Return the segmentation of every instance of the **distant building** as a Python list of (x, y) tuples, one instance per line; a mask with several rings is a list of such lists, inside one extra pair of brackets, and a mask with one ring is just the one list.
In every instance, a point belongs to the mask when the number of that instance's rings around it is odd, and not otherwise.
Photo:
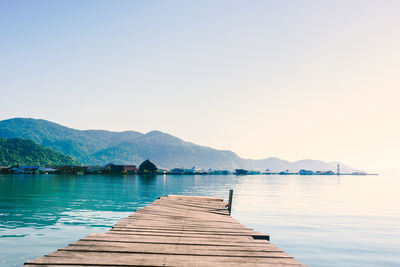
[(314, 172), (311, 170), (309, 170), (301, 169), (299, 172), (300, 175), (314, 175)]
[(158, 168), (157, 170), (157, 174), (167, 174), (169, 171), (166, 169), (162, 169)]
[(14, 167), (12, 167), (7, 170), (8, 173), (13, 174), (23, 174), (25, 173), (24, 170), (21, 169), (16, 166)]
[(49, 167), (29, 166), (24, 166), (20, 165), (18, 166), (14, 166), (9, 168), (5, 167), (0, 167), (0, 173), (17, 174), (40, 174), (55, 173), (56, 169), (54, 169)]
[(237, 175), (244, 175), (248, 174), (249, 171), (244, 169), (236, 169), (234, 174)]
[(332, 175), (336, 174), (332, 171), (315, 171), (302, 169), (302, 170), (299, 171), (299, 174), (302, 175)]
[(49, 167), (42, 167), (39, 169), (39, 173), (42, 174), (54, 174), (57, 170), (57, 169)]
[(62, 166), (57, 169), (56, 173), (63, 174), (82, 174), (86, 172), (87, 167), (85, 166), (78, 166), (69, 165), (65, 166)]
[(138, 170), (136, 166), (137, 165), (124, 165), (124, 172), (127, 174), (136, 174)]
[(280, 175), (288, 175), (293, 174), (289, 172), (289, 169), (284, 170), (286, 171), (282, 171), (277, 174)]
[(352, 172), (351, 175), (367, 175), (367, 173), (362, 171), (354, 171), (356, 172)]
[(90, 166), (86, 169), (86, 173), (89, 174), (104, 174), (106, 170), (106, 167), (102, 166)]
[(195, 165), (192, 169), (195, 175), (196, 174), (207, 174), (207, 172), (203, 169), (200, 168), (196, 166)]
[(12, 174), (38, 174), (39, 172), (40, 167), (38, 166), (24, 166), (20, 165), (18, 166), (14, 166), (10, 168), (8, 168), (6, 172)]
[(4, 166), (0, 166), (0, 173), (7, 173), (8, 171), (9, 167)]
[(136, 165), (123, 165), (108, 164), (106, 167), (107, 172), (114, 174), (136, 174), (138, 170), (137, 169)]
[(185, 173), (185, 170), (182, 168), (173, 168), (170, 172), (170, 174), (181, 175)]
[(204, 174), (208, 173), (204, 170), (196, 166), (195, 166), (190, 169), (184, 169), (185, 174)]
[(157, 168), (155, 164), (148, 159), (147, 159), (139, 166), (138, 173), (141, 174), (148, 174), (152, 175), (157, 174)]
[(216, 175), (226, 175), (231, 174), (231, 172), (227, 170), (213, 170), (209, 171), (209, 174)]

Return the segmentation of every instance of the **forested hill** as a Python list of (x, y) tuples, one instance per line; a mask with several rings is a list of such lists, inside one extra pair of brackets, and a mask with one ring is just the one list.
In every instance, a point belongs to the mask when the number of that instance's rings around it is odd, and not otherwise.
[(24, 165), (33, 166), (60, 165), (75, 165), (80, 163), (69, 156), (65, 155), (61, 153), (45, 147), (34, 142), (35, 141), (21, 139), (17, 138), (11, 139), (0, 138), (0, 165), (3, 166)]
[[(264, 170), (268, 169), (273, 172), (289, 170), (295, 173), (301, 169), (332, 171), (336, 170), (337, 162), (325, 162), (317, 160), (304, 160), (291, 162), (276, 158), (268, 158), (259, 160), (243, 159), (233, 152), (226, 150), (219, 150), (204, 146), (197, 145), (166, 133), (158, 131), (152, 131), (144, 134), (136, 131), (115, 132), (102, 130), (79, 130), (66, 127), (46, 120), (26, 118), (14, 118), (0, 121), (0, 137), (7, 138), (19, 138), (32, 140), (41, 145), (70, 156), (87, 165), (104, 165), (108, 163), (121, 164), (138, 164), (149, 158), (158, 166), (164, 168), (184, 167), (189, 168), (196, 166), (203, 168), (234, 170), (236, 168), (255, 169)], [(353, 172), (352, 168), (340, 163), (341, 171), (346, 172)]]

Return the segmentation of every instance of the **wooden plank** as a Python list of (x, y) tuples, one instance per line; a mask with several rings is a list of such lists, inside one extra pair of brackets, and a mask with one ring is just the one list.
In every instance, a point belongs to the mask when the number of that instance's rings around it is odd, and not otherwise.
[(153, 217), (140, 217), (142, 218), (136, 217), (138, 218), (128, 218), (123, 220), (115, 225), (124, 225), (132, 224), (139, 225), (141, 224), (145, 226), (150, 225), (165, 225), (165, 224), (174, 226), (178, 225), (193, 226), (195, 227), (200, 226), (207, 226), (207, 225), (220, 228), (234, 228), (251, 229), (238, 223), (230, 222), (225, 222), (205, 221), (207, 220), (202, 221), (198, 221), (192, 220), (193, 221), (188, 221), (172, 218), (160, 218), (157, 220), (153, 220)]
[(226, 204), (221, 199), (205, 197), (177, 196), (160, 197), (161, 198), (117, 223), (110, 231), (104, 234), (92, 234), (57, 251), (45, 256), (27, 262), (25, 266), (184, 266), (220, 266), (229, 264), (235, 266), (302, 266), (298, 261), (268, 241), (255, 239), (269, 237), (241, 224), (228, 215)]
[(175, 228), (153, 227), (133, 227), (129, 226), (131, 227), (114, 227), (109, 231), (125, 231), (148, 232), (154, 232), (161, 233), (159, 232), (176, 233), (182, 233), (205, 234), (226, 235), (230, 235), (239, 234), (237, 235), (250, 234), (250, 235), (255, 232), (252, 230), (232, 230), (230, 229), (225, 231), (221, 230), (207, 230), (207, 228), (191, 228), (187, 229), (186, 227), (184, 228), (179, 228), (173, 229)]
[(181, 195), (168, 195), (168, 197), (161, 197), (158, 199), (175, 199), (173, 198), (182, 199), (186, 199), (200, 201), (208, 201), (212, 202), (216, 201), (221, 202), (224, 200), (221, 198), (219, 198), (207, 196), (199, 196)]
[(150, 248), (146, 248), (143, 246), (132, 246), (129, 244), (124, 246), (120, 244), (112, 246), (103, 243), (99, 245), (91, 244), (93, 245), (78, 245), (72, 244), (67, 247), (59, 249), (58, 251), (94, 252), (124, 253), (154, 254), (173, 255), (181, 255), (204, 256), (218, 256), (241, 257), (255, 257), (278, 258), (292, 258), (283, 252), (275, 251), (254, 251), (249, 249), (247, 250), (238, 250), (234, 251), (230, 250), (216, 250), (208, 248), (198, 249), (200, 248), (193, 249), (187, 246), (172, 245), (168, 246), (161, 246), (157, 244), (153, 244)]
[(238, 225), (230, 225), (215, 223), (194, 224), (190, 223), (189, 224), (181, 223), (171, 223), (160, 221), (155, 222), (138, 220), (137, 221), (127, 222), (121, 222), (114, 225), (113, 227), (125, 227), (148, 228), (154, 228), (158, 227), (158, 228), (162, 227), (164, 229), (175, 229), (178, 227), (183, 227), (186, 229), (202, 229), (200, 228), (209, 229), (214, 229), (215, 231), (232, 230), (254, 230), (251, 228)]
[(266, 252), (284, 252), (279, 248), (272, 244), (262, 245), (258, 246), (245, 246), (247, 245), (239, 246), (233, 246), (219, 245), (221, 246), (213, 245), (195, 245), (189, 244), (185, 245), (180, 243), (167, 244), (169, 243), (157, 243), (159, 244), (151, 243), (143, 243), (121, 242), (114, 242), (97, 240), (84, 240), (82, 239), (71, 244), (71, 246), (92, 246), (115, 247), (121, 247), (133, 249), (139, 249), (150, 250), (154, 252), (155, 245), (163, 249), (176, 249), (178, 245), (186, 249), (194, 250), (198, 250), (237, 251), (243, 251)]
[(141, 232), (158, 233), (162, 232), (167, 233), (177, 233), (196, 234), (200, 234), (221, 235), (250, 235), (255, 232), (252, 230), (239, 230), (231, 231), (233, 230), (221, 231), (212, 231), (214, 230), (207, 231), (205, 227), (200, 229), (196, 228), (186, 229), (176, 229), (150, 228), (146, 228), (126, 227), (113, 227), (111, 231), (122, 231)]
[(109, 234), (93, 234), (81, 239), (81, 240), (86, 241), (94, 241), (117, 242), (146, 243), (173, 244), (186, 245), (219, 246), (264, 246), (269, 243), (266, 241), (259, 241), (254, 240), (250, 237), (237, 239), (205, 239), (185, 237), (163, 236), (147, 236), (127, 235), (123, 235), (113, 234), (107, 233)]
[(107, 233), (111, 233), (115, 235), (131, 235), (145, 237), (154, 237), (158, 236), (169, 237), (190, 238), (204, 239), (213, 240), (235, 240), (239, 242), (242, 240), (242, 237), (247, 237), (252, 238), (252, 236), (250, 235), (211, 235), (189, 234), (184, 234), (162, 233), (147, 233), (139, 232), (119, 231), (111, 231)]
[(48, 264), (77, 264), (86, 265), (107, 264), (122, 265), (136, 263), (137, 265), (166, 266), (191, 266), (195, 263), (201, 266), (200, 263), (205, 262), (211, 263), (212, 262), (218, 265), (223, 264), (257, 263), (270, 263), (268, 264), (278, 263), (282, 264), (287, 263), (294, 264), (299, 262), (292, 258), (270, 257), (242, 257), (220, 256), (206, 256), (184, 255), (145, 254), (135, 253), (114, 253), (106, 252), (102, 253), (94, 252), (82, 252), (62, 251), (52, 252), (49, 256), (42, 257), (36, 260), (37, 263)]
[[(283, 267), (294, 266), (298, 266), (298, 264), (280, 264), (276, 263), (272, 264), (268, 264), (262, 263), (264, 264), (252, 263), (244, 263), (239, 266), (248, 267)], [(23, 266), (30, 267), (36, 267), (40, 266), (53, 267), (67, 266), (82, 267), (88, 267), (88, 265), (66, 264), (47, 264), (33, 263), (31, 264), (26, 264)], [(100, 264), (92, 265), (90, 266), (103, 267), (117, 266), (124, 267), (128, 267), (147, 266), (145, 265), (135, 265), (135, 263), (131, 264), (116, 265), (117, 264), (103, 265), (105, 264), (99, 265)], [(192, 266), (213, 267), (215, 267), (215, 263), (211, 262), (204, 262), (200, 265), (195, 263), (190, 265)], [(172, 266), (178, 266), (180, 265), (176, 264)], [(155, 266), (153, 265), (146, 265), (149, 266)], [(181, 265), (184, 266), (186, 265)]]
[(184, 225), (190, 227), (198, 227), (202, 226), (204, 227), (208, 225), (213, 227), (224, 228), (232, 228), (251, 229), (238, 223), (230, 222), (224, 222), (202, 221), (192, 221), (186, 222), (183, 220), (172, 218), (164, 218), (157, 220), (153, 220), (153, 217), (142, 217), (140, 218), (131, 218), (122, 220), (119, 224), (118, 222), (117, 225), (127, 225), (132, 224), (145, 226), (158, 225), (169, 225), (174, 226)]
[[(168, 216), (163, 217), (161, 214), (157, 215), (147, 215), (146, 217), (142, 216), (139, 216), (136, 214), (133, 215), (128, 217), (120, 221), (122, 223), (134, 223), (138, 222), (147, 223), (152, 223), (165, 222), (171, 224), (180, 224), (184, 223), (190, 225), (195, 224), (207, 224), (211, 223), (214, 224), (218, 224), (222, 226), (239, 226), (246, 227), (238, 222), (234, 221), (229, 221), (208, 220), (205, 218), (199, 222), (199, 220), (193, 221), (188, 221), (185, 223), (185, 221), (188, 217), (177, 218), (172, 216)], [(171, 218), (174, 218), (174, 221), (171, 221)]]

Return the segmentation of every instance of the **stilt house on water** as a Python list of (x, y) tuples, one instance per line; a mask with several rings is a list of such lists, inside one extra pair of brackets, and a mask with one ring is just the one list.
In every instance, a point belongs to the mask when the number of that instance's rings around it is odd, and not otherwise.
[(141, 174), (149, 174), (153, 175), (157, 174), (157, 168), (155, 164), (148, 159), (147, 159), (139, 166), (138, 173)]

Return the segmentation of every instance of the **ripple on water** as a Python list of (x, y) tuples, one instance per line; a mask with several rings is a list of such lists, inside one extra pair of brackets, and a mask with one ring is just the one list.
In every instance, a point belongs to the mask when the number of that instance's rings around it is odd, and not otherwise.
[(397, 191), (400, 186), (400, 178), (390, 176), (348, 177), (290, 176), (161, 176), (144, 178), (139, 176), (31, 176), (17, 177), (0, 175), (0, 232), (0, 266), (22, 265), (25, 261), (51, 252), (91, 233), (104, 232), (121, 219), (131, 214), (134, 210), (145, 206), (159, 197), (170, 194), (199, 195), (227, 198), (229, 189), (234, 189), (233, 217), (249, 227), (270, 234), (272, 241), (305, 264), (313, 266), (400, 266), (398, 254), (400, 250), (400, 210), (397, 206), (400, 201), (400, 195)]
[(0, 235), (0, 238), (17, 238), (29, 236), (26, 234), (25, 235), (23, 234), (19, 235)]

